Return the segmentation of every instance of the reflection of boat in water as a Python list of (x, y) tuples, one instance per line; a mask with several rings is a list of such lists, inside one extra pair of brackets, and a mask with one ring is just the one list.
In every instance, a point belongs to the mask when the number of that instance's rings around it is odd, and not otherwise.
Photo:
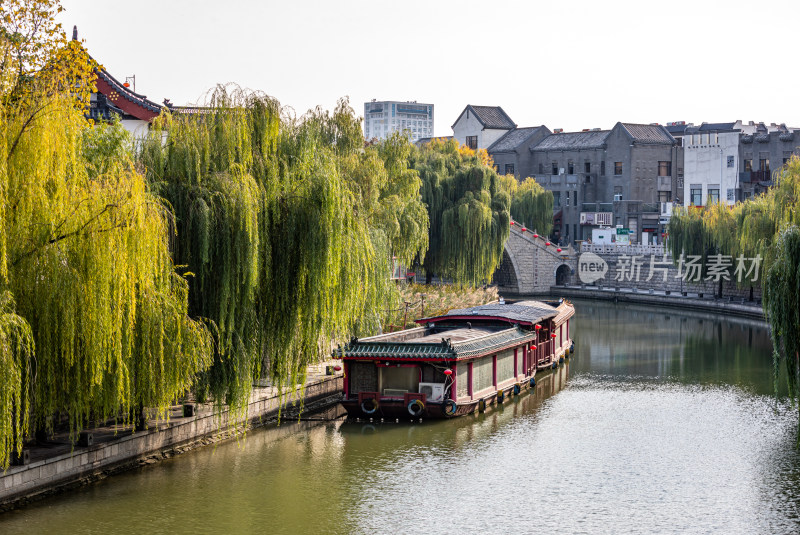
[(550, 303), (535, 301), (523, 301), (512, 304), (496, 303), (463, 309), (452, 310), (445, 315), (417, 320), (421, 327), (362, 339), (354, 339), (344, 347), (336, 350), (334, 356), (343, 360), (345, 372), (343, 405), (351, 417), (376, 418), (447, 418), (484, 410), (488, 405), (501, 403), (536, 384), (536, 372), (555, 368), (568, 357), (571, 348), (570, 319), (574, 314), (574, 305), (565, 301)]

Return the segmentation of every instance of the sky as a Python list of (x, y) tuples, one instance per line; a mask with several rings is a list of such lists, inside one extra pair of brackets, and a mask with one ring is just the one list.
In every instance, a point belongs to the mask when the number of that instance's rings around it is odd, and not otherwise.
[(330, 1), (90, 0), (61, 0), (65, 9), (59, 19), (70, 34), (74, 24), (89, 51), (117, 80), (136, 75), (136, 91), (159, 103), (168, 97), (176, 105), (202, 103), (209, 90), (219, 84), (230, 83), (269, 94), (299, 115), (317, 106), (332, 110), (339, 98), (348, 97), (357, 115), (363, 116), (363, 103), (373, 99), (434, 103), (435, 136), (453, 135), (451, 127), (466, 104), (501, 106), (520, 127), (540, 125), (572, 131), (588, 128), (610, 128), (618, 121), (639, 123), (761, 121), (800, 127), (800, 72), (797, 29), (800, 25), (800, 4), (797, 0), (741, 1), (692, 0), (650, 1), (504, 1), (440, 0), (391, 2), (334, 0)]

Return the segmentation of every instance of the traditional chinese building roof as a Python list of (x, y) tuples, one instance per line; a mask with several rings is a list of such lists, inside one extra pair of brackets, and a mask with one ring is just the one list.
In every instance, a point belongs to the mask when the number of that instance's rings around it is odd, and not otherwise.
[(96, 69), (97, 78), (96, 85), (99, 94), (105, 95), (105, 98), (125, 115), (138, 119), (146, 121), (150, 121), (159, 115), (165, 107), (147, 99), (145, 95), (138, 94), (126, 87), (104, 69)]
[(622, 127), (632, 138), (635, 144), (667, 144), (671, 145), (675, 143), (673, 136), (668, 132), (666, 128), (660, 125), (653, 125), (626, 123), (619, 123)]

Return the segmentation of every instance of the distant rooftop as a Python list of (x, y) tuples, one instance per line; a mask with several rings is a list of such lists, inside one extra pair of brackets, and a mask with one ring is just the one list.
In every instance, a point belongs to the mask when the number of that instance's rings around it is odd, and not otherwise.
[(594, 131), (590, 131), (552, 134), (545, 138), (539, 143), (529, 149), (533, 151), (569, 150), (599, 148), (603, 147), (610, 132), (609, 130), (598, 130)]
[(620, 123), (625, 130), (633, 137), (636, 143), (645, 144), (672, 144), (676, 141), (669, 132), (662, 125), (651, 125), (627, 123)]
[(484, 128), (493, 129), (513, 129), (517, 126), (500, 106), (479, 106), (467, 105), (464, 111), (459, 115), (459, 120), (465, 111), (471, 111), (482, 125)]
[(537, 126), (533, 127), (516, 128), (509, 131), (487, 148), (487, 152), (510, 152), (515, 150), (519, 145), (523, 143), (539, 129), (545, 127), (541, 126)]

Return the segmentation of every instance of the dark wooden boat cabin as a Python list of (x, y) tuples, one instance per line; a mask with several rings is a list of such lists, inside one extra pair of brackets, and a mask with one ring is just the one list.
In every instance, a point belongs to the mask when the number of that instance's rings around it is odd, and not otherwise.
[(557, 302), (524, 301), (511, 304), (497, 303), (450, 311), (445, 315), (417, 320), (421, 327), (355, 340), (334, 351), (334, 357), (342, 359), (345, 371), (343, 404), (350, 417), (398, 419), (447, 418), (484, 410), (487, 405), (498, 403), (535, 385), (535, 373), (557, 367), (568, 356), (572, 345), (570, 320), (574, 314), (574, 305), (564, 300)]

